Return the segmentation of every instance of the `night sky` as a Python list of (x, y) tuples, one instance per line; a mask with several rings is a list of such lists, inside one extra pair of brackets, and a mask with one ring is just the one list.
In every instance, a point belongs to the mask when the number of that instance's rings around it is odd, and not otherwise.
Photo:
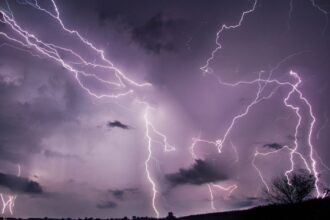
[[(177, 216), (248, 208), (261, 204), (261, 192), (274, 177), (282, 175), (291, 167), (289, 151), (295, 148), (306, 158), (307, 165), (295, 154), (295, 170), (310, 168), (312, 173), (319, 177), (318, 187), (321, 193), (330, 182), (329, 118), (330, 114), (329, 96), (330, 92), (330, 27), (329, 20), (330, 2), (326, 0), (146, 0), (134, 1), (122, 0), (54, 1), (0, 0), (0, 194), (5, 201), (14, 197), (13, 217), (90, 217), (157, 216), (166, 216), (170, 210)], [(267, 79), (296, 85), (311, 106), (312, 115), (306, 102), (295, 92), (286, 102), (297, 108), (302, 122), (295, 133), (299, 118), (296, 111), (286, 105), (285, 100), (292, 87), (264, 83)], [(0, 205), (4, 216), (10, 216), (10, 206)], [(277, 151), (266, 156), (254, 156), (256, 152), (264, 153)], [(223, 24), (233, 27), (219, 32)], [(240, 81), (249, 82), (260, 79), (253, 83), (233, 84)], [(246, 115), (237, 120), (233, 119), (247, 111)], [(259, 93), (257, 103), (249, 108)], [(99, 50), (104, 50), (105, 62)], [(298, 76), (302, 80), (298, 86)], [(317, 162), (313, 169), (313, 159)]]

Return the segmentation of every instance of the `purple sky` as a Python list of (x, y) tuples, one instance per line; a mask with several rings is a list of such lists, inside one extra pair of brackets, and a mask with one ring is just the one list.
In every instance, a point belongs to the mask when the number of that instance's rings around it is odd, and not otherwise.
[[(330, 182), (330, 152), (328, 148), (330, 107), (328, 103), (330, 61), (330, 29), (327, 25), (330, 5), (326, 0), (259, 0), (254, 11), (246, 15), (240, 27), (222, 32), (218, 41), (222, 46), (208, 66), (211, 73), (204, 73), (201, 69), (216, 47), (216, 34), (223, 24), (237, 25), (243, 12), (252, 8), (254, 1), (242, 0), (176, 1), (172, 0), (110, 1), (55, 1), (65, 26), (76, 30), (98, 48), (104, 50), (106, 57), (128, 77), (140, 83), (147, 82), (152, 85), (143, 87), (131, 85), (119, 89), (88, 76), (79, 78), (84, 87), (98, 95), (134, 91), (119, 98), (95, 98), (84, 89), (70, 71), (33, 47), (28, 48), (9, 40), (2, 33), (25, 42), (6, 22), (7, 14), (24, 29), (46, 43), (71, 49), (93, 64), (102, 63), (98, 54), (72, 34), (67, 33), (53, 17), (56, 12), (51, 1), (41, 1), (36, 6), (33, 1), (0, 1), (0, 193), (6, 198), (10, 195), (17, 195), (13, 217), (88, 217), (157, 216), (152, 204), (152, 185), (146, 171), (146, 160), (151, 177), (157, 189), (155, 204), (157, 210), (163, 217), (171, 210), (178, 216), (209, 212), (247, 208), (259, 204), (260, 192), (265, 186), (252, 163), (254, 152), (269, 152), (285, 146), (293, 149), (297, 116), (293, 110), (285, 106), (283, 101), (291, 87), (276, 88), (274, 84), (266, 86), (261, 95), (265, 97), (276, 91), (272, 97), (253, 106), (244, 118), (237, 120), (227, 137), (220, 155), (215, 145), (202, 142), (196, 144), (194, 160), (190, 148), (194, 138), (212, 141), (222, 139), (235, 116), (244, 112), (258, 92), (258, 84), (233, 87), (219, 83), (218, 79), (229, 83), (256, 80), (261, 70), (265, 80), (272, 71), (272, 78), (284, 82), (296, 83), (295, 78), (289, 75), (291, 70), (299, 74), (302, 80), (299, 89), (311, 104), (316, 121), (311, 138), (320, 179), (319, 185), (321, 192)], [(281, 149), (278, 153), (255, 159), (255, 164), (263, 174), (266, 182), (290, 169), (289, 152)], [(308, 137), (309, 127), (312, 121), (305, 103), (295, 93), (290, 100), (292, 105), (299, 106), (302, 121), (297, 138), (300, 153), (305, 155), (310, 165)], [(58, 57), (83, 71), (109, 81), (117, 80), (112, 70), (73, 64), (74, 56), (62, 50)], [(151, 127), (164, 134), (175, 151), (164, 152), (162, 137), (151, 131), (152, 151), (149, 161), (145, 122), (146, 104), (150, 106), (147, 113)], [(213, 184), (238, 187), (232, 193), (216, 188)], [(296, 169), (304, 168), (302, 161), (296, 158)], [(21, 166), (21, 175), (17, 177), (17, 165)], [(213, 202), (210, 198), (209, 185), (213, 194)], [(5, 209), (5, 216), (10, 215), (9, 209)], [(41, 10), (37, 6), (52, 13), (48, 14)]]

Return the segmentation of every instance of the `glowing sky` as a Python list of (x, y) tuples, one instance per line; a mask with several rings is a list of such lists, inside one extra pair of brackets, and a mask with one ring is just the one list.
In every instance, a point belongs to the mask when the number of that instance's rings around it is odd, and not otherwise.
[[(221, 82), (233, 83), (270, 77), (281, 82), (297, 83), (296, 72), (301, 78), (300, 90), (312, 106), (316, 121), (311, 138), (320, 179), (320, 191), (330, 183), (329, 119), (330, 28), (328, 22), (329, 1), (323, 0), (261, 0), (257, 1), (239, 0), (167, 0), (55, 1), (58, 12), (51, 1), (0, 0), (0, 34), (0, 53), (0, 192), (6, 200), (9, 195), (17, 195), (13, 216), (22, 217), (104, 217), (141, 216), (165, 216), (169, 210), (179, 216), (199, 213), (246, 208), (259, 204), (260, 192), (265, 186), (257, 171), (261, 171), (266, 182), (290, 169), (290, 155), (283, 146), (294, 147), (297, 115), (282, 102), (291, 89), (273, 84), (264, 87), (262, 98), (274, 93), (272, 97), (253, 106), (247, 115), (235, 123), (222, 146), (220, 155), (216, 146), (226, 133), (234, 117), (243, 113), (257, 95), (258, 83), (233, 86)], [(78, 81), (73, 72), (61, 64), (34, 48), (27, 48), (16, 42), (9, 40), (7, 35), (24, 41), (6, 22), (10, 18), (43, 42), (71, 49), (92, 64), (104, 63), (98, 54), (76, 36), (65, 31), (54, 15), (58, 14), (67, 28), (76, 30), (103, 52), (118, 70), (83, 66), (69, 51), (54, 54), (74, 66), (97, 77), (81, 76)], [(291, 105), (299, 105), (302, 121), (297, 137), (300, 153), (307, 156), (307, 163), (312, 164), (308, 136), (312, 119), (307, 105), (295, 93)], [(217, 50), (207, 68), (203, 68), (216, 46), (217, 33), (224, 23), (228, 26), (239, 24), (241, 17), (241, 26), (220, 33), (217, 43), (221, 42), (221, 49)], [(268, 152), (281, 149), (278, 153), (254, 159), (255, 152)], [(126, 87), (103, 84), (99, 79), (124, 83)], [(304, 168), (304, 161), (297, 159), (295, 169)], [(118, 98), (101, 96), (105, 94), (126, 94)], [(152, 182), (158, 190), (153, 203)], [(4, 209), (4, 216), (10, 216), (10, 209)], [(115, 77), (119, 70), (125, 77)], [(242, 13), (254, 9), (242, 18)], [(22, 170), (18, 176), (18, 164)]]

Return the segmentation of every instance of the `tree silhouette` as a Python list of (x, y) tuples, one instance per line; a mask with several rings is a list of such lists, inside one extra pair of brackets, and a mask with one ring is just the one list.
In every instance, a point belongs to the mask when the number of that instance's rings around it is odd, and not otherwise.
[(289, 204), (301, 202), (308, 199), (312, 198), (313, 191), (315, 190), (315, 177), (306, 170), (300, 170), (295, 172), (290, 175), (289, 182), (285, 175), (276, 178), (272, 181), (270, 187), (269, 185), (269, 190), (263, 188), (263, 198), (267, 203), (274, 204)]

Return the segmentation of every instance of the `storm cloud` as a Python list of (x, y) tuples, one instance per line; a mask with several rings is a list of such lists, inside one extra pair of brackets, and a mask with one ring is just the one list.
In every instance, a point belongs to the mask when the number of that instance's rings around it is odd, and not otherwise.
[(269, 148), (273, 149), (278, 150), (284, 147), (284, 145), (277, 143), (271, 143), (267, 144), (264, 144), (263, 147), (268, 148)]
[(44, 193), (43, 189), (39, 183), (28, 179), (23, 177), (19, 177), (9, 174), (0, 173), (0, 186), (7, 188), (14, 192), (19, 193), (36, 194), (40, 194)]
[(181, 168), (178, 172), (170, 174), (167, 174), (165, 177), (169, 183), (173, 186), (189, 184), (196, 185), (202, 185), (202, 184), (214, 182), (227, 180), (229, 176), (225, 173), (227, 172), (222, 172), (213, 165), (210, 162), (199, 159), (197, 159), (193, 165), (191, 167), (187, 168)]
[(130, 126), (125, 124), (121, 122), (116, 120), (117, 121), (111, 121), (107, 123), (107, 126), (111, 128), (119, 128), (127, 130), (131, 128)]

